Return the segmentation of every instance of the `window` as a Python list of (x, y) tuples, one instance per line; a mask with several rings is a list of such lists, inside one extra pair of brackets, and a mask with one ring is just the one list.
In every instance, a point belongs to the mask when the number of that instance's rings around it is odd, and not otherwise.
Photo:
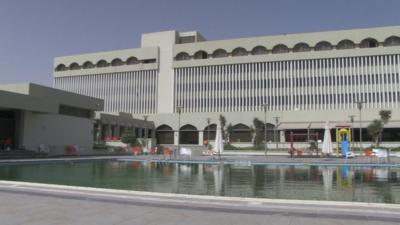
[(177, 61), (189, 60), (190, 58), (189, 54), (185, 52), (180, 52), (182, 53), (177, 54), (175, 58)]
[(345, 39), (347, 40), (343, 40), (338, 43), (336, 48), (340, 50), (347, 49), (351, 49), (355, 48), (355, 45), (353, 41), (349, 40)]
[(326, 41), (322, 41), (318, 43), (317, 43), (315, 47), (315, 51), (320, 51), (331, 50), (333, 48), (331, 44), (332, 43), (330, 43)]
[(97, 62), (96, 66), (100, 68), (105, 67), (109, 66), (108, 65), (108, 64), (105, 60), (101, 60)]
[(60, 105), (59, 108), (59, 114), (65, 115), (78, 117), (91, 118), (92, 113), (90, 110), (86, 109), (69, 106), (64, 105)]
[(117, 58), (113, 60), (112, 59), (111, 65), (114, 66), (119, 66), (123, 65), (123, 61), (121, 59)]
[(80, 67), (78, 63), (71, 63), (69, 67), (70, 70), (76, 70), (80, 69)]
[(252, 55), (258, 55), (267, 54), (267, 49), (263, 46), (257, 46), (253, 48), (251, 52)]
[(384, 41), (384, 45), (385, 47), (392, 46), (399, 46), (400, 44), (400, 37), (396, 36), (392, 36), (388, 38)]
[(285, 45), (281, 44), (277, 44), (279, 45), (274, 46), (272, 50), (273, 55), (274, 54), (287, 53), (289, 52), (289, 48)]
[(86, 69), (94, 68), (95, 67), (93, 63), (89, 61), (88, 61), (83, 64), (83, 68)]
[(232, 51), (232, 55), (233, 57), (240, 56), (246, 56), (248, 55), (247, 50), (241, 47), (237, 48)]
[(131, 57), (127, 59), (126, 64), (128, 65), (132, 65), (139, 64), (139, 60), (135, 57)]
[(56, 67), (55, 71), (66, 71), (67, 69), (67, 68), (64, 64), (60, 64)]
[(360, 44), (360, 48), (371, 48), (378, 47), (378, 43), (377, 40), (376, 40), (372, 38), (369, 38), (362, 40)]
[(222, 49), (218, 49), (214, 51), (212, 55), (214, 59), (215, 58), (218, 58), (227, 57), (228, 55), (226, 51)]
[(303, 52), (310, 51), (310, 48), (308, 44), (304, 43), (300, 43), (296, 44), (293, 48), (293, 52)]
[(201, 51), (197, 51), (194, 55), (194, 59), (207, 59), (208, 57), (208, 56), (207, 52), (200, 50)]

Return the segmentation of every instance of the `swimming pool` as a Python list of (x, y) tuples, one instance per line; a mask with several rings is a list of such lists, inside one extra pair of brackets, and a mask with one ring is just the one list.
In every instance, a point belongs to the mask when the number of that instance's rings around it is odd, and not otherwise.
[(271, 164), (261, 165), (254, 165), (241, 162), (228, 164), (171, 163), (165, 162), (137, 161), (98, 160), (96, 161), (64, 161), (48, 163), (10, 164), (0, 164), (0, 179), (5, 180), (92, 187), (157, 192), (189, 194), (264, 198), (287, 199), (346, 201), (392, 203), (400, 203), (400, 167), (366, 167), (342, 165), (338, 166), (286, 165)]

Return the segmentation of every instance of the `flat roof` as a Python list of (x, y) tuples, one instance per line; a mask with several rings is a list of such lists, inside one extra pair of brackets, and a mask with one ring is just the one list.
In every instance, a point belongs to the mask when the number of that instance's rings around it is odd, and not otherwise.
[(39, 112), (58, 113), (59, 107), (60, 105), (64, 105), (96, 111), (101, 111), (104, 107), (104, 100), (92, 97), (82, 95), (61, 90), (32, 83), (23, 83), (19, 84), (10, 84), (0, 85), (0, 108), (19, 109)]

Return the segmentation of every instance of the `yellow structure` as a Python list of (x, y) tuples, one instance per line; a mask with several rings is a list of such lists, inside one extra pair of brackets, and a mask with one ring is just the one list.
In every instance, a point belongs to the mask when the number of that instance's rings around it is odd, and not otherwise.
[(348, 141), (350, 146), (352, 145), (351, 135), (351, 131), (350, 126), (337, 126), (336, 129), (336, 156), (339, 157), (339, 146), (343, 138), (344, 135)]

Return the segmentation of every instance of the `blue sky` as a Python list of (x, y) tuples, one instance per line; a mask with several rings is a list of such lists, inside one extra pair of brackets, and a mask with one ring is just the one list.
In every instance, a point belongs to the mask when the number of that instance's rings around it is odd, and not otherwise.
[(52, 65), (54, 56), (59, 56), (109, 50), (139, 47), (141, 33), (165, 30), (176, 30), (180, 31), (197, 30), (210, 40), (289, 33), (382, 26), (400, 25), (400, 0), (279, 0), (275, 1), (265, 0), (147, 0), (27, 0), (0, 0), (0, 83), (33, 82), (46, 85), (52, 85)]

